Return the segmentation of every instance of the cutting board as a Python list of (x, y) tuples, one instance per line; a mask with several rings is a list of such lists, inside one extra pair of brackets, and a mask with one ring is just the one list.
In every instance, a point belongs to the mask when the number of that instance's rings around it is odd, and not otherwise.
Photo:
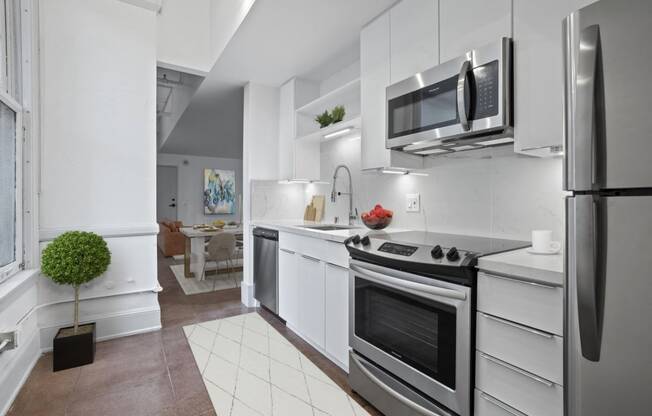
[(319, 222), (323, 219), (325, 207), (325, 196), (323, 195), (314, 195), (312, 199), (312, 203), (311, 204), (316, 210), (315, 217), (314, 221)]

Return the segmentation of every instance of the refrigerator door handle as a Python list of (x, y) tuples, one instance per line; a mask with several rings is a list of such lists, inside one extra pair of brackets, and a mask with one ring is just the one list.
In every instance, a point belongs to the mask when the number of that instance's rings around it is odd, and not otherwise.
[(600, 164), (602, 156), (600, 151), (602, 140), (604, 117), (603, 88), (601, 59), (600, 26), (592, 25), (583, 29), (579, 35), (579, 44), (577, 74), (576, 79), (576, 96), (575, 129), (573, 135), (574, 148), (572, 154), (574, 190), (596, 190), (600, 188), (601, 182)]
[(603, 225), (604, 211), (602, 207), (603, 200), (598, 195), (576, 195), (575, 200), (575, 209), (574, 216), (575, 220), (574, 263), (574, 269), (577, 291), (577, 308), (579, 331), (582, 354), (588, 360), (597, 362), (600, 358), (601, 344), (604, 276), (605, 272), (604, 263), (605, 254), (603, 240), (604, 236), (601, 231), (606, 229)]

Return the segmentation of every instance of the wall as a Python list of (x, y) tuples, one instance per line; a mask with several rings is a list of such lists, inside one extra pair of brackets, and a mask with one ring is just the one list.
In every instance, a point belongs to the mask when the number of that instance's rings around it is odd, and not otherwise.
[[(112, 254), (112, 262), (106, 274), (81, 288), (81, 321), (97, 321), (98, 340), (161, 328), (157, 294), (155, 198), (156, 176), (156, 12), (117, 0), (61, 0), (40, 2), (41, 122), (40, 240), (41, 248), (62, 232), (75, 229), (93, 231), (105, 236)], [(69, 324), (72, 317), (72, 288), (55, 285), (45, 277), (38, 280), (38, 321), (42, 349), (50, 348), (53, 334), (57, 328)]]
[(156, 48), (158, 65), (164, 67), (203, 76), (207, 74), (213, 66), (214, 62), (211, 46), (211, 0), (166, 0), (163, 5), (157, 17), (156, 28), (157, 35)]
[[(176, 166), (178, 174), (177, 197), (177, 219), (186, 224), (196, 224), (212, 222), (219, 219), (225, 221), (241, 221), (240, 203), (242, 192), (242, 160), (236, 159), (191, 156), (187, 155), (164, 154), (160, 153), (157, 159), (157, 165)], [(203, 199), (204, 168), (211, 168), (236, 171), (236, 212), (232, 215), (204, 215)], [(184, 165), (184, 161), (189, 162)]]
[[(352, 169), (355, 198), (354, 205), (361, 213), (379, 203), (395, 212), (393, 226), (432, 231), (501, 237), (529, 240), (531, 229), (553, 229), (555, 239), (562, 239), (564, 222), (563, 201), (564, 193), (561, 189), (562, 162), (560, 158), (539, 159), (515, 154), (510, 146), (461, 153), (454, 156), (428, 159), (427, 177), (407, 175), (386, 175), (360, 172), (360, 139), (340, 139), (321, 144), (321, 180), (332, 182), (332, 174), (336, 164), (345, 163)], [(336, 215), (345, 220), (348, 211), (348, 199), (343, 196), (334, 204), (327, 200), (325, 220), (330, 221)], [(406, 193), (421, 193), (421, 213), (405, 213), (405, 197)], [(337, 180), (338, 190), (346, 189), (347, 183), (344, 175)], [(320, 191), (327, 195), (329, 186), (320, 186)]]
[(157, 19), (157, 59), (160, 66), (202, 76), (208, 74), (251, 8), (255, 0), (165, 0)]
[[(253, 180), (276, 180), (278, 173), (278, 161), (277, 152), (279, 141), (279, 88), (270, 87), (249, 82), (244, 89), (243, 116), (243, 225), (246, 231), (251, 227), (251, 197), (252, 193), (251, 184)], [(248, 306), (252, 306), (256, 303), (253, 298), (253, 265), (252, 261), (253, 255), (251, 238), (245, 238), (243, 249), (244, 262), (243, 281), (241, 292), (242, 302)], [(246, 235), (250, 237), (248, 231)]]

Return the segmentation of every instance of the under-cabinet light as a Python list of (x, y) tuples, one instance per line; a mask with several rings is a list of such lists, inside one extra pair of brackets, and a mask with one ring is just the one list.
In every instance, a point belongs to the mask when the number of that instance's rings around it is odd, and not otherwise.
[(325, 139), (329, 139), (331, 138), (340, 136), (345, 134), (353, 130), (353, 128), (351, 127), (348, 127), (341, 129), (325, 135), (323, 136)]

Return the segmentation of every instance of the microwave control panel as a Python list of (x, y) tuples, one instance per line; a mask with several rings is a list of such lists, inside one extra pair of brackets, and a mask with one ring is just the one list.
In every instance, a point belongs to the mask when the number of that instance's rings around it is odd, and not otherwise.
[(499, 88), (499, 61), (493, 61), (489, 63), (473, 69), (474, 91), (475, 91), (472, 109), (471, 119), (475, 120), (494, 116), (498, 114), (499, 100), (498, 94)]

